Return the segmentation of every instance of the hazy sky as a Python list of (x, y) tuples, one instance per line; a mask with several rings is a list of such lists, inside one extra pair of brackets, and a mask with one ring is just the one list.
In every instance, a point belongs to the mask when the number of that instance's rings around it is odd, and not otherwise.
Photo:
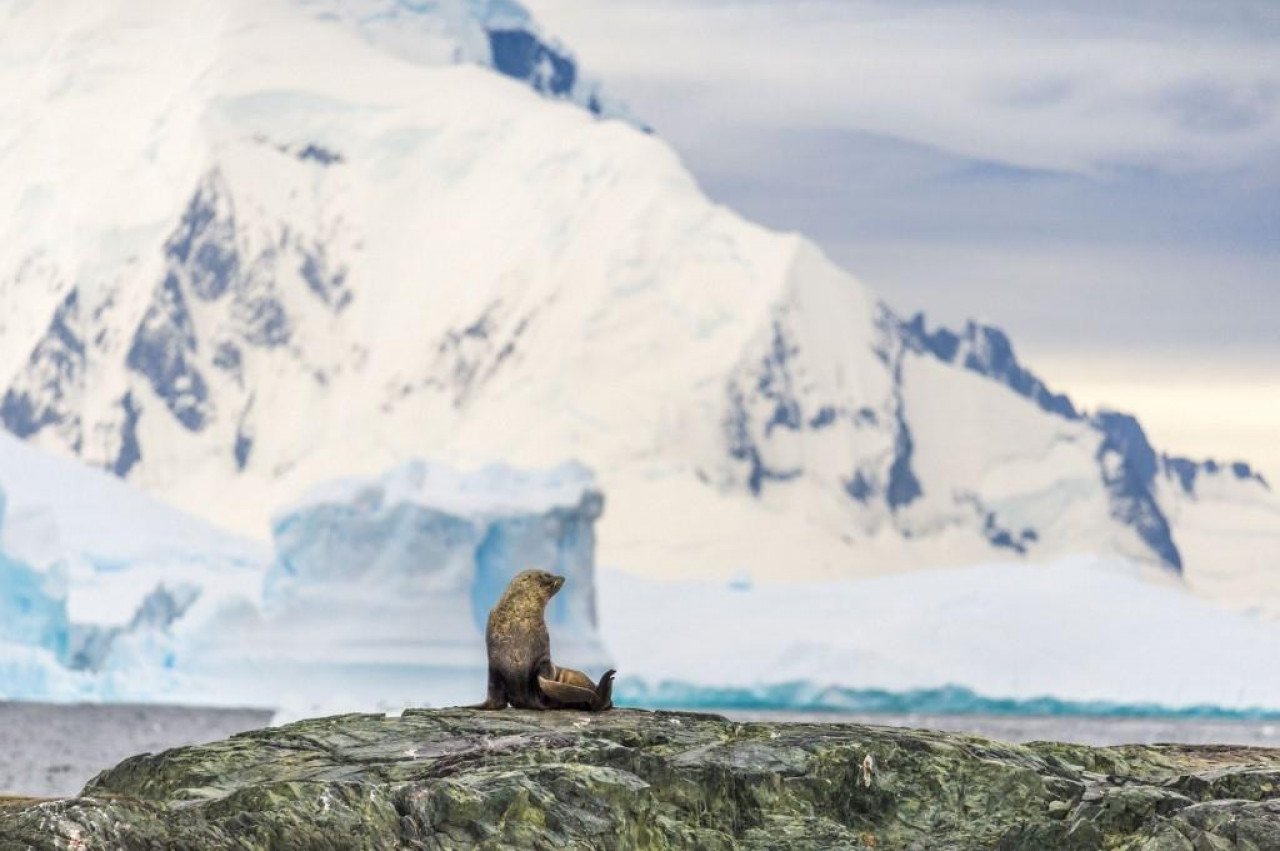
[(1280, 488), (1280, 2), (1239, 0), (933, 2), (919, 0), (524, 0), (541, 23), (575, 52), (586, 69), (678, 149), (711, 196), (768, 225), (806, 233), (905, 314), (922, 308), (934, 323), (983, 318), (1009, 330), (1022, 357), (1050, 383), (1090, 407), (1106, 404), (1139, 413), (1160, 449), (1252, 461)]

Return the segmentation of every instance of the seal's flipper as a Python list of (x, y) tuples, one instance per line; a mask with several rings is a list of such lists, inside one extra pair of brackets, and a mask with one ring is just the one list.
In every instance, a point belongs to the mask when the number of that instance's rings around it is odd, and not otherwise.
[(600, 678), (599, 682), (596, 686), (597, 699), (592, 709), (596, 711), (601, 711), (611, 709), (612, 705), (611, 693), (616, 670), (610, 669)]
[(559, 703), (572, 706), (592, 707), (599, 697), (594, 689), (570, 684), (538, 676), (539, 688), (549, 697)]

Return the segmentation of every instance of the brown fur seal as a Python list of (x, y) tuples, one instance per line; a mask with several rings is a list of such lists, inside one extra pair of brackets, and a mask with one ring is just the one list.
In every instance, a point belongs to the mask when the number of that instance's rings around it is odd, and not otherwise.
[(486, 643), (488, 659), (488, 697), (474, 708), (494, 710), (508, 706), (524, 709), (577, 709), (598, 711), (612, 708), (611, 691), (615, 671), (610, 670), (596, 683), (579, 671), (556, 666), (550, 658), (550, 640), (545, 621), (545, 608), (550, 599), (563, 585), (566, 579), (541, 570), (526, 570), (514, 577), (489, 615), (486, 630)]

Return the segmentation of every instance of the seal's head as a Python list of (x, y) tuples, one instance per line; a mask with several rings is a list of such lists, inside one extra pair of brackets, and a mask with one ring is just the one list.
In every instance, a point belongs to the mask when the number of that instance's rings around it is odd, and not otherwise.
[(565, 577), (556, 575), (544, 570), (525, 570), (515, 576), (510, 583), (504, 595), (515, 595), (537, 599), (545, 605), (561, 588), (565, 582)]

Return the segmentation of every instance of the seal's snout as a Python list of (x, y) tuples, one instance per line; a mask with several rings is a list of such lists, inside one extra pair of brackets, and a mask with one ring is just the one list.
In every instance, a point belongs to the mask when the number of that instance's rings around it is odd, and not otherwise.
[(564, 576), (553, 576), (553, 582), (551, 590), (553, 594), (559, 591), (563, 586), (566, 581)]

